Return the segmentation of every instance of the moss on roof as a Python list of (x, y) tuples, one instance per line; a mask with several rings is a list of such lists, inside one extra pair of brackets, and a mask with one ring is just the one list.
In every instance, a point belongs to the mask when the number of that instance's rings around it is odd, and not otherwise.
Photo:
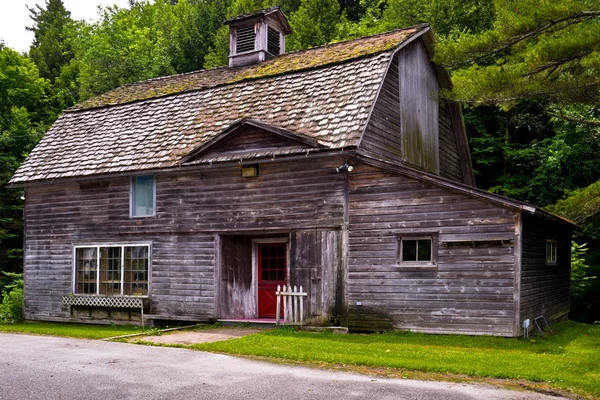
[(250, 80), (270, 77), (320, 68), (382, 53), (393, 49), (423, 29), (423, 25), (366, 37), (330, 44), (296, 52), (287, 53), (260, 63), (248, 66), (233, 68), (218, 68), (159, 78), (152, 79), (120, 87), (71, 107), (68, 111), (74, 111), (128, 103), (190, 91), (199, 90)]

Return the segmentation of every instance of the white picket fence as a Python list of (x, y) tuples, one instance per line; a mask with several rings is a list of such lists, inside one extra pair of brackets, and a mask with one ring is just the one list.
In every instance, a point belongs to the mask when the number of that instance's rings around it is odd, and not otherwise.
[[(296, 286), (283, 286), (283, 289), (278, 285), (276, 293), (277, 298), (276, 324), (280, 326), (280, 323), (298, 324), (302, 325), (304, 321), (304, 300), (307, 296), (307, 293), (303, 291), (302, 285), (298, 290)], [(284, 310), (283, 321), (280, 320), (280, 313), (282, 301)]]

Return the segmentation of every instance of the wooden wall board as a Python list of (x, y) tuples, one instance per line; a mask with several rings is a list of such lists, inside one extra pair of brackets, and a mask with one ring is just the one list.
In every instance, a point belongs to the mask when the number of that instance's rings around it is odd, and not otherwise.
[[(220, 256), (217, 241), (219, 236), (234, 233), (260, 236), (272, 231), (287, 232), (318, 228), (322, 230), (340, 229), (344, 222), (344, 198), (345, 176), (334, 169), (345, 161), (341, 156), (284, 162), (279, 160), (261, 164), (261, 175), (256, 178), (242, 178), (239, 165), (200, 172), (189, 172), (157, 174), (156, 217), (133, 218), (129, 216), (129, 177), (116, 177), (81, 182), (68, 182), (27, 188), (25, 209), (27, 214), (25, 275), (26, 315), (29, 319), (44, 318), (70, 319), (69, 309), (61, 304), (60, 297), (72, 292), (73, 278), (73, 244), (152, 243), (151, 290), (150, 314), (212, 321), (218, 317), (217, 294), (225, 289), (217, 284), (220, 271), (214, 269)], [(319, 233), (318, 245), (327, 257), (317, 262), (338, 269), (339, 245), (336, 233)], [(314, 300), (318, 302), (313, 311), (333, 313), (332, 292), (323, 290)], [(309, 273), (310, 283), (320, 275), (321, 281), (333, 282), (335, 271), (322, 269), (314, 276)]]
[[(350, 329), (373, 330), (396, 328), (430, 332), (451, 332), (513, 336), (514, 293), (514, 247), (515, 225), (518, 213), (487, 202), (362, 164), (357, 164), (349, 180), (349, 225), (348, 308)], [(429, 267), (406, 266), (397, 261), (398, 245), (397, 235), (404, 233), (436, 234), (438, 242), (437, 264)], [(445, 246), (446, 241), (453, 243), (464, 241), (476, 241), (495, 244), (491, 247)], [(492, 241), (500, 239), (505, 240), (505, 245)]]

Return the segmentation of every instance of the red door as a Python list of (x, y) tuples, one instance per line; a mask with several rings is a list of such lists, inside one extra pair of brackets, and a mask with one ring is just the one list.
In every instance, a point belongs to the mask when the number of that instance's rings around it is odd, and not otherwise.
[(275, 318), (276, 314), (276, 291), (278, 285), (282, 286), (287, 284), (287, 266), (286, 243), (260, 243), (258, 246), (258, 313), (259, 318)]

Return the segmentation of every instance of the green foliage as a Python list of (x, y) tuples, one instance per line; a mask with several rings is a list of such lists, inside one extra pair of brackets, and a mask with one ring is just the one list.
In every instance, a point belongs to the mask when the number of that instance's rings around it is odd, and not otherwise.
[(583, 223), (596, 215), (600, 210), (600, 181), (598, 181), (585, 188), (575, 191), (568, 197), (559, 201), (555, 204), (547, 207), (547, 210), (554, 213), (562, 216), (579, 224)]
[(4, 283), (4, 287), (2, 290), (2, 303), (0, 303), (0, 324), (11, 324), (23, 322), (23, 274), (10, 273), (1, 271), (8, 279), (8, 282)]
[(408, 371), (421, 371), (429, 373), (456, 374), (471, 376), (526, 380), (533, 382), (544, 382), (555, 388), (566, 389), (599, 396), (600, 362), (597, 351), (600, 340), (600, 325), (588, 325), (573, 323), (563, 323), (553, 326), (554, 333), (545, 339), (524, 340), (493, 337), (472, 337), (449, 335), (430, 335), (401, 332), (392, 332), (381, 335), (336, 335), (329, 333), (311, 333), (280, 329), (232, 340), (194, 345), (190, 347), (198, 350), (223, 352), (238, 355), (258, 356), (320, 364), (362, 366), (377, 368), (390, 368), (402, 371), (403, 375)]
[(70, 16), (70, 12), (66, 10), (62, 0), (46, 0), (45, 7), (36, 6), (32, 8), (28, 8), (31, 14), (31, 18), (34, 22), (34, 26), (26, 29), (34, 33), (34, 40), (29, 51), (29, 56), (35, 63), (39, 69), (41, 77), (54, 81), (61, 73), (61, 69), (70, 62), (74, 55), (71, 46), (70, 37), (74, 35), (74, 22)]
[(438, 44), (436, 58), (442, 63), (458, 69), (452, 75), (455, 86), (452, 95), (456, 99), (474, 104), (501, 104), (507, 106), (513, 106), (516, 100), (540, 96), (558, 103), (597, 103), (600, 98), (600, 50), (597, 39), (600, 35), (600, 11), (596, 0), (566, 0), (558, 2), (550, 0), (494, 0), (496, 15), (493, 28), (480, 34), (464, 33), (455, 40), (443, 40)]
[(55, 120), (57, 110), (51, 94), (51, 87), (48, 81), (40, 77), (36, 65), (29, 59), (6, 47), (0, 46), (0, 107), (0, 271), (20, 271), (22, 267), (22, 236), (23, 226), (22, 217), (23, 211), (22, 190), (6, 188), (8, 181), (28, 153), (43, 135), (47, 128)]
[(153, 15), (147, 16), (142, 3), (136, 3), (134, 9), (129, 10), (110, 7), (104, 11), (102, 19), (98, 24), (91, 27), (87, 33), (82, 36), (76, 50), (79, 67), (80, 98), (85, 99), (122, 85), (163, 75), (174, 74), (169, 55), (169, 43), (164, 33), (156, 26), (149, 26), (144, 23), (144, 16), (152, 21)]
[(293, 30), (293, 34), (289, 37), (287, 45), (288, 49), (293, 50), (297, 50), (329, 43), (337, 36), (337, 24), (340, 8), (337, 0), (302, 0), (300, 7), (297, 11), (290, 16), (290, 24)]
[(572, 240), (571, 253), (571, 296), (577, 300), (581, 299), (588, 291), (590, 285), (590, 281), (597, 278), (596, 276), (589, 276), (588, 274), (589, 265), (586, 264), (585, 256), (588, 250), (587, 244), (580, 245), (573, 241)]
[(427, 1), (409, 0), (389, 0), (383, 16), (382, 24), (385, 30), (401, 28), (421, 23), (429, 23), (436, 34), (441, 37), (467, 32), (476, 33), (490, 28), (492, 24), (494, 15), (494, 7), (491, 0), (431, 0)]

